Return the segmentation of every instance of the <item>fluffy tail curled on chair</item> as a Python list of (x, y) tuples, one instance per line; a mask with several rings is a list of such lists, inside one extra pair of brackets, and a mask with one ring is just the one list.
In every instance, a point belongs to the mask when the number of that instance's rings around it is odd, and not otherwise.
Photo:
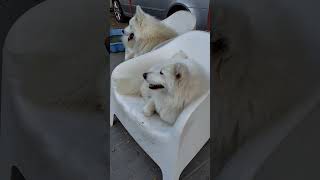
[(114, 80), (116, 86), (116, 90), (119, 94), (123, 95), (127, 95), (138, 96), (140, 95), (140, 88), (143, 82), (142, 78), (135, 77), (133, 78), (121, 78)]

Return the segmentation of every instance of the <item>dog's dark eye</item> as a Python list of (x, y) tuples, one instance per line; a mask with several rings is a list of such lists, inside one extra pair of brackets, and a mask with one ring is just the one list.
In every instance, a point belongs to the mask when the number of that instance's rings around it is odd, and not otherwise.
[(161, 71), (160, 70), (160, 74), (163, 75), (163, 72)]
[(128, 38), (128, 41), (132, 40), (134, 38), (134, 34), (132, 33), (131, 32)]

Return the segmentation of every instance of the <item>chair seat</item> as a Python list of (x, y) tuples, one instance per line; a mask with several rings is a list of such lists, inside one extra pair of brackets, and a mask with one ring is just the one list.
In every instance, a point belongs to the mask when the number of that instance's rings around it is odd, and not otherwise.
[(142, 97), (134, 96), (127, 96), (121, 95), (116, 92), (115, 93), (115, 97), (117, 100), (119, 104), (127, 115), (131, 118), (130, 120), (134, 121), (138, 124), (140, 128), (147, 132), (152, 136), (157, 136), (166, 137), (170, 136), (170, 131), (171, 133), (173, 129), (172, 126), (161, 120), (158, 114), (155, 114), (150, 117), (148, 117), (144, 116), (143, 112), (143, 108), (145, 104), (145, 103)]

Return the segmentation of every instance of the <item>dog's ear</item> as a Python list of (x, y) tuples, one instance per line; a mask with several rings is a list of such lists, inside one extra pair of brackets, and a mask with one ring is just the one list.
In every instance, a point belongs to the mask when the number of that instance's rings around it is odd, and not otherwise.
[(136, 11), (136, 15), (139, 17), (143, 17), (144, 16), (144, 12), (140, 6), (138, 5), (137, 4)]
[(141, 13), (139, 14), (144, 14), (144, 12), (140, 6), (138, 4), (136, 7), (136, 13), (138, 14)]
[(186, 59), (188, 59), (188, 57), (186, 53), (184, 51), (180, 50), (180, 51), (173, 55), (172, 58)]
[(188, 69), (186, 65), (182, 63), (176, 63), (174, 67), (175, 73), (176, 80), (177, 78), (178, 80), (185, 76), (188, 72)]
[(136, 20), (137, 22), (141, 22), (144, 17), (145, 14), (141, 7), (138, 5), (136, 7), (136, 13), (135, 17), (136, 15)]

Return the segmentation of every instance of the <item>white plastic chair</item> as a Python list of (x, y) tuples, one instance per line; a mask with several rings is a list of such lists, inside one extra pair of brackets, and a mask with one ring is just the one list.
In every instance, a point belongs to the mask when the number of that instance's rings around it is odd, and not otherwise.
[[(191, 13), (190, 12), (181, 10), (176, 12), (165, 19), (161, 21), (163, 23), (176, 31), (178, 35), (188, 32), (195, 29), (196, 24), (196, 20), (195, 16)], [(125, 55), (128, 56), (128, 53), (129, 55), (131, 51), (130, 49), (126, 49), (125, 51)]]
[(114, 121), (113, 117), (116, 115), (124, 127), (135, 140), (154, 161), (158, 164), (162, 171), (163, 176), (163, 180), (178, 180), (180, 175), (183, 170), (208, 140), (210, 136), (210, 89), (203, 95), (197, 99), (184, 109), (173, 126), (167, 124), (160, 120), (158, 114), (151, 117), (145, 117), (142, 111), (144, 103), (141, 97), (128, 96), (120, 95), (117, 91), (116, 84), (120, 82), (125, 83), (130, 83), (130, 79), (142, 76), (142, 73), (149, 69), (152, 65), (165, 62), (176, 53), (180, 50), (184, 51), (189, 57), (197, 61), (204, 68), (209, 80), (210, 78), (210, 34), (202, 31), (190, 31), (176, 38), (167, 44), (153, 51), (124, 62), (117, 66), (112, 73), (111, 77), (110, 118), (110, 124), (112, 127)]
[(187, 32), (195, 29), (196, 24), (196, 20), (195, 16), (191, 13), (190, 12), (181, 10), (182, 11), (178, 11), (166, 18), (167, 19), (162, 20), (162, 24), (163, 23), (173, 29), (180, 35)]

